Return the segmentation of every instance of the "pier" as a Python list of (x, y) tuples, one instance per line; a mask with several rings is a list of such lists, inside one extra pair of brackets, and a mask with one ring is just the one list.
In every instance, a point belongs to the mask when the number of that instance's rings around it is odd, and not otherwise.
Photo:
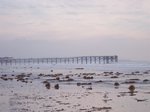
[(118, 61), (118, 56), (114, 55), (116, 56), (87, 56), (71, 57), (67, 57), (51, 58), (21, 58), (5, 57), (1, 57), (0, 60), (0, 64), (1, 66), (4, 65), (22, 64), (45, 64), (43, 63), (52, 64), (106, 64), (117, 63)]

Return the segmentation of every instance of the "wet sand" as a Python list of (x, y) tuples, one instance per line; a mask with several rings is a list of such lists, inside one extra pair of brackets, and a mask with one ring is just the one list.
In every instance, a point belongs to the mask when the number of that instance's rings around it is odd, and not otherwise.
[(29, 66), (31, 67), (22, 67), (22, 69), (17, 67), (13, 67), (10, 69), (1, 69), (0, 78), (0, 111), (3, 112), (95, 112), (99, 111), (104, 112), (140, 112), (144, 111), (148, 112), (150, 108), (150, 70), (132, 71), (128, 72), (112, 71), (99, 71), (86, 69), (83, 67), (64, 69), (66, 68), (60, 69), (56, 69), (52, 68), (46, 69), (42, 69), (39, 67), (35, 67)]

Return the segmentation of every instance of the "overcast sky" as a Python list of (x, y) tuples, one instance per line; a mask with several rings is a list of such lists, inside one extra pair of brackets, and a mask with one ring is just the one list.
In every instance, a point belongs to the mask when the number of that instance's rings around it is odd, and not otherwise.
[(27, 57), (57, 57), (68, 56), (103, 55), (118, 55), (122, 59), (145, 60), (150, 61), (150, 0), (0, 0), (0, 56)]

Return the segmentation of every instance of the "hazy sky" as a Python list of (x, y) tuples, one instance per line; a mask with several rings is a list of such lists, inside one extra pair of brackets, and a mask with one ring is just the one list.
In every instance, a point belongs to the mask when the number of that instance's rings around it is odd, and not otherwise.
[(0, 56), (27, 57), (52, 57), (71, 56), (94, 55), (118, 55), (122, 59), (146, 60), (150, 60), (150, 0), (0, 0)]

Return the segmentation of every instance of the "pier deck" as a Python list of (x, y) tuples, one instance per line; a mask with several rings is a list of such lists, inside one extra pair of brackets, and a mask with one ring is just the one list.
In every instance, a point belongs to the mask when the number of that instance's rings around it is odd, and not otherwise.
[(18, 58), (6, 57), (0, 58), (0, 65), (17, 64), (32, 64), (30, 63), (35, 64), (45, 63), (52, 64), (106, 64), (117, 63), (118, 61), (118, 56), (114, 55), (116, 56), (86, 56), (72, 57), (52, 58)]

